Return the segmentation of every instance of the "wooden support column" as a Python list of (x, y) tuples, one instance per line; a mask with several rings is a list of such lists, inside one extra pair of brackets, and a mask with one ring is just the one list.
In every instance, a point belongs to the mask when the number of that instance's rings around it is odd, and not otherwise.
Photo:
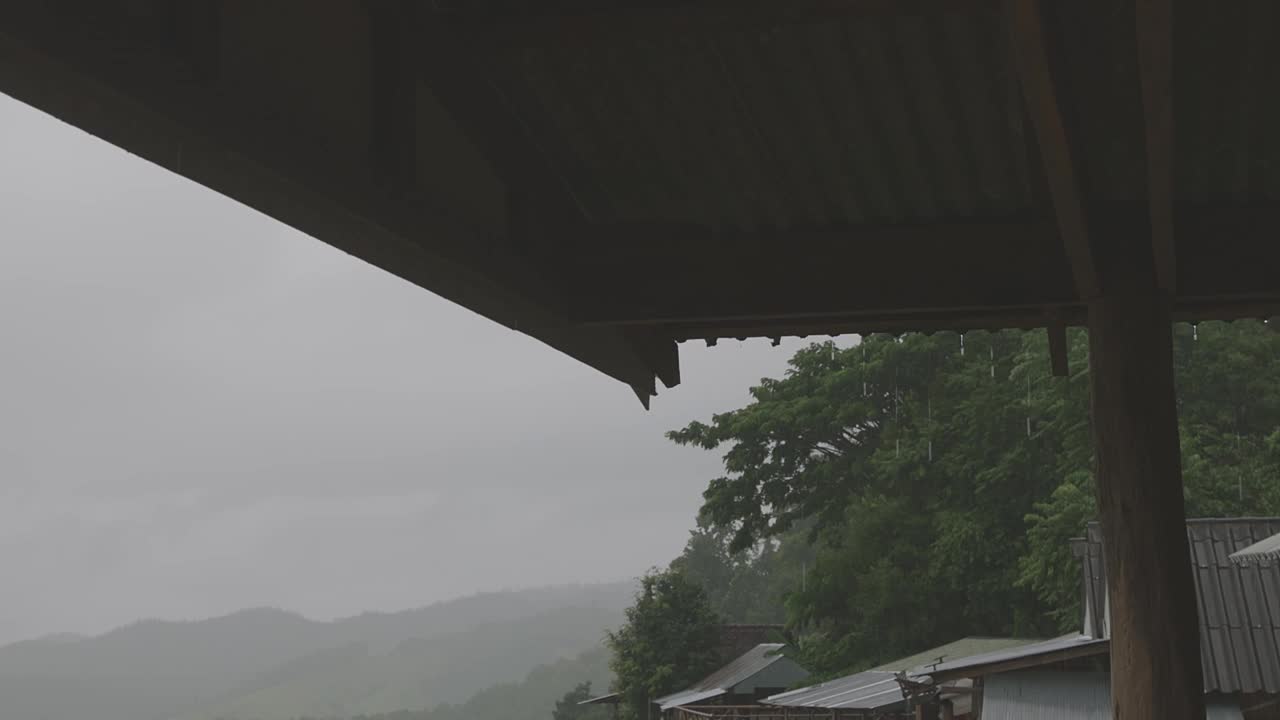
[[(1119, 720), (1202, 720), (1205, 716), (1199, 642), (1199, 622), (1187, 543), (1172, 360), (1171, 312), (1176, 276), (1173, 253), (1172, 168), (1172, 20), (1170, 0), (1134, 0), (1138, 76), (1133, 92), (1142, 96), (1142, 137), (1122, 137), (1143, 144), (1146, 156), (1147, 223), (1087, 212), (1105, 203), (1088, 194), (1079, 174), (1082, 158), (1061, 108), (1080, 97), (1063, 97), (1053, 72), (1069, 66), (1067, 48), (1078, 47), (1083, 38), (1055, 35), (1052, 43), (1041, 0), (1005, 0), (1013, 55), (1028, 115), (1033, 125), (1058, 226), (1081, 299), (1088, 303), (1091, 387), (1099, 512), (1104, 536), (1110, 609), (1113, 717)], [(1074, 117), (1105, 117), (1118, 134), (1127, 132), (1122, 109), (1075, 104)], [(1065, 337), (1051, 332), (1051, 345), (1065, 346)], [(1058, 350), (1055, 371), (1061, 371), (1065, 353)], [(1057, 63), (1051, 62), (1050, 46), (1058, 48)], [(1125, 14), (1112, 11), (1106, 16), (1116, 21)]]
[(1170, 301), (1152, 286), (1149, 292), (1109, 293), (1089, 303), (1090, 373), (1099, 511), (1103, 533), (1110, 605), (1112, 697), (1116, 720), (1202, 720), (1205, 716), (1197, 612), (1186, 531), (1172, 360)]

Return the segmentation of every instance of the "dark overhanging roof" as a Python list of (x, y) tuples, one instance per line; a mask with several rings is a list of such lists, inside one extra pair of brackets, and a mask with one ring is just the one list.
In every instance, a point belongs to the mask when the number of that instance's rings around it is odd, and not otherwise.
[[(1280, 48), (1256, 28), (1275, 27), (1280, 11), (1273, 2), (1046, 3), (988, 0), (798, 0), (775, 2), (453, 0), (428, 4), (388, 1), (54, 0), (0, 5), (0, 90), (577, 358), (630, 385), (646, 402), (657, 382), (679, 382), (676, 342), (688, 339), (891, 331), (1055, 326), (1082, 322), (1087, 298), (1147, 275), (1173, 292), (1177, 318), (1270, 317), (1280, 306), (1280, 214), (1280, 99), (1264, 88), (1280, 71)], [(1177, 21), (1166, 35), (1160, 13), (1176, 7)]]

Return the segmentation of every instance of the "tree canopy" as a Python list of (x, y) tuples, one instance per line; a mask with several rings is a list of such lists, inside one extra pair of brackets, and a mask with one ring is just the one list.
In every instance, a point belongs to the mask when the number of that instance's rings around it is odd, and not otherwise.
[(719, 618), (712, 609), (703, 588), (678, 568), (651, 572), (643, 578), (633, 606), (626, 610), (626, 622), (617, 630), (607, 634), (606, 643), (612, 652), (610, 667), (614, 674), (613, 691), (620, 694), (623, 712), (630, 718), (646, 718), (648, 706), (653, 700), (684, 688), (713, 671), (718, 664)]
[[(707, 485), (699, 529), (676, 564), (704, 583), (713, 599), (731, 583), (751, 583), (753, 597), (774, 609), (754, 607), (740, 598), (716, 602), (730, 620), (748, 620), (776, 610), (785, 597), (786, 614), (812, 670), (825, 673), (861, 668), (968, 634), (1046, 635), (1079, 625), (1079, 579), (1068, 543), (1095, 514), (1088, 394), (1087, 339), (1079, 330), (1069, 336), (1070, 377), (1052, 378), (1044, 333), (1005, 332), (868, 337), (853, 347), (816, 343), (796, 353), (784, 378), (761, 380), (748, 405), (669, 433), (674, 442), (723, 451), (725, 473)], [(1175, 327), (1175, 359), (1188, 515), (1209, 516), (1280, 513), (1280, 335), (1257, 322)], [(754, 576), (744, 570), (782, 552), (799, 556), (798, 545), (812, 554), (801, 562), (807, 573)], [(706, 567), (707, 545), (723, 539), (726, 558), (720, 570)]]

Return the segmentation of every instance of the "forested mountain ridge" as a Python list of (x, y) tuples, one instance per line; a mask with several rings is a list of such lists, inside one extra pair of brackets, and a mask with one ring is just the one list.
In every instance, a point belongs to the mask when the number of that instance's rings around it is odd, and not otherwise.
[[(45, 717), (67, 720), (162, 720), (217, 717), (270, 720), (306, 715), (322, 697), (334, 717), (460, 702), (484, 687), (517, 680), (535, 666), (598, 646), (605, 630), (617, 623), (635, 588), (630, 582), (482, 594), (404, 612), (364, 614), (327, 623), (276, 609), (255, 609), (195, 622), (141, 621), (95, 637), (42, 639), (0, 646), (0, 720), (30, 720)], [(468, 683), (448, 679), (451, 663), (468, 668)], [(270, 710), (260, 718), (240, 712)]]

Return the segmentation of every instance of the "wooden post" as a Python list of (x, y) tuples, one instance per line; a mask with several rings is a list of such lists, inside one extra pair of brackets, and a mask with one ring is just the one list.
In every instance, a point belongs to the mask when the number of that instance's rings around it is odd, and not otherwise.
[(1090, 376), (1097, 469), (1097, 491), (1108, 579), (1111, 637), (1111, 671), (1114, 718), (1118, 720), (1204, 720), (1205, 711), (1199, 643), (1198, 618), (1186, 531), (1173, 374), (1170, 305), (1166, 296), (1153, 288), (1149, 292), (1115, 293), (1089, 302)]

